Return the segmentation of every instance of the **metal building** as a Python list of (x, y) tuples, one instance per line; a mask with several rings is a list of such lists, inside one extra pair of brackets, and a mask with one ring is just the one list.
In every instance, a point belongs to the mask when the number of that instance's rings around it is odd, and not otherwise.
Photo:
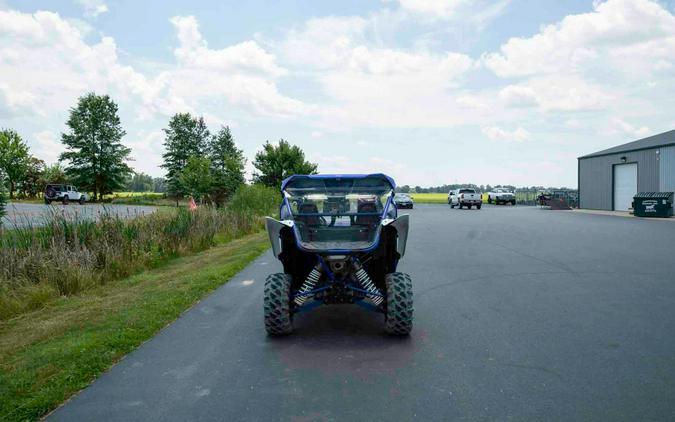
[(631, 206), (633, 196), (638, 192), (675, 192), (675, 130), (667, 132), (583, 156), (578, 158), (578, 183), (580, 208), (607, 210), (628, 210)]

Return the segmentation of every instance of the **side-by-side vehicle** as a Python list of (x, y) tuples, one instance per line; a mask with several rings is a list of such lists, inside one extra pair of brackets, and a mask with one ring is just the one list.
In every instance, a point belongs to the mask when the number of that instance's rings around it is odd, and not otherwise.
[(384, 315), (385, 329), (389, 334), (406, 335), (412, 330), (413, 314), (412, 282), (409, 275), (396, 271), (399, 260), (404, 256), (408, 235), (409, 215), (398, 216), (396, 207), (393, 202), (395, 184), (391, 178), (382, 174), (363, 175), (294, 175), (284, 180), (281, 186), (282, 200), (279, 220), (267, 217), (266, 226), (275, 256), (282, 262), (284, 271), (266, 277), (264, 298), (264, 320), (267, 333), (274, 335), (289, 334), (293, 329), (293, 316), (322, 305), (341, 304), (355, 304)]

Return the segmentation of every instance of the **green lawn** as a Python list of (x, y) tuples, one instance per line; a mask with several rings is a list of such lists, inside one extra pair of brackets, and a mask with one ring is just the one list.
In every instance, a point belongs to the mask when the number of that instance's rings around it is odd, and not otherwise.
[(438, 203), (447, 204), (447, 193), (412, 193), (411, 195), (413, 199), (416, 203)]
[(62, 297), (43, 308), (0, 323), (0, 421), (37, 420), (87, 385), (121, 358), (144, 342), (207, 294), (226, 282), (269, 247), (267, 235), (262, 232), (241, 238), (194, 255), (173, 260), (165, 266), (138, 274), (71, 297)]

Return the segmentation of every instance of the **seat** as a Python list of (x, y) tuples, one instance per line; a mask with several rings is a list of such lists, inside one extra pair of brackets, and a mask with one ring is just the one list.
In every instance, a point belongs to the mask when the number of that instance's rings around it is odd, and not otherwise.
[[(318, 208), (316, 204), (312, 203), (304, 203), (299, 206), (298, 211), (301, 215), (297, 216), (297, 220), (302, 222), (309, 226), (316, 226), (320, 225), (320, 218), (317, 214), (318, 214)], [(316, 215), (302, 215), (303, 214), (314, 214)]]
[[(380, 222), (380, 217), (377, 215), (358, 215), (356, 218), (355, 223), (359, 225), (374, 225)], [(374, 213), (378, 212), (375, 202), (364, 202), (358, 204), (357, 211), (358, 214), (365, 213)]]

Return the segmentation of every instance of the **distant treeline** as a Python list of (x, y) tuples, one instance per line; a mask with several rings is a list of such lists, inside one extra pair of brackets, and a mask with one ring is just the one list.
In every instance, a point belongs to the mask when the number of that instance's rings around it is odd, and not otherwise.
[(479, 185), (468, 183), (463, 184), (450, 184), (425, 188), (419, 186), (411, 187), (408, 185), (398, 186), (396, 189), (397, 192), (410, 193), (446, 193), (451, 190), (468, 187), (473, 188), (480, 192), (488, 192), (496, 188), (507, 188), (513, 191), (529, 191), (533, 192), (551, 190), (565, 190), (570, 188), (562, 187), (547, 187), (541, 186), (519, 187), (511, 185)]

